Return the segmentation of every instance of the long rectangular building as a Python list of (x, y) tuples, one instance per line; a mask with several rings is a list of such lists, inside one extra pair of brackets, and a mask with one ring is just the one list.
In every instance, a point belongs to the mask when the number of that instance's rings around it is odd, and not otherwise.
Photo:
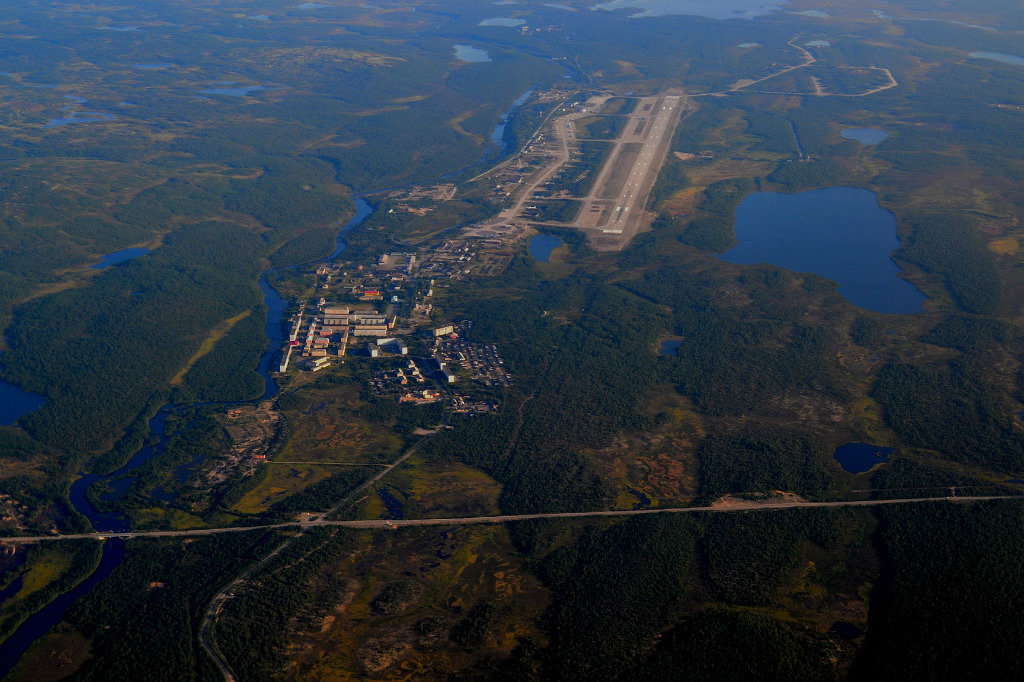
[(325, 326), (348, 325), (351, 311), (348, 307), (326, 307), (323, 312), (323, 323)]
[(373, 336), (380, 337), (386, 335), (388, 331), (388, 328), (386, 324), (380, 325), (362, 324), (358, 324), (353, 327), (352, 332), (352, 336)]

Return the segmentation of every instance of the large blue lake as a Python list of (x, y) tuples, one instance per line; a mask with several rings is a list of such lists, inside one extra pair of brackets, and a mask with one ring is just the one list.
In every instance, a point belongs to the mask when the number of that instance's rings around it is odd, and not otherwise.
[(913, 285), (898, 277), (900, 270), (890, 255), (901, 245), (896, 233), (896, 216), (880, 206), (874, 193), (864, 189), (840, 187), (789, 194), (761, 192), (747, 197), (736, 210), (735, 230), (739, 245), (719, 257), (726, 261), (744, 265), (768, 263), (797, 272), (811, 272), (838, 282), (841, 296), (859, 307), (883, 313), (913, 313), (921, 311), (925, 296)]

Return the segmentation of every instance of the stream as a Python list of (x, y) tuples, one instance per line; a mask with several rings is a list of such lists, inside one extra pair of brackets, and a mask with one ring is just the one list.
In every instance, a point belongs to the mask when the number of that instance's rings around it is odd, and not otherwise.
[[(66, 611), (95, 585), (108, 576), (120, 565), (125, 556), (125, 543), (117, 538), (105, 541), (99, 566), (90, 576), (72, 590), (59, 596), (45, 607), (25, 620), (13, 634), (0, 645), (0, 680), (17, 664), (30, 646), (61, 622)], [(166, 434), (165, 429), (167, 416), (181, 407), (168, 403), (149, 422), (150, 435), (158, 437), (156, 444), (149, 444), (152, 438), (122, 467), (109, 475), (83, 474), (70, 487), (69, 500), (74, 509), (86, 517), (96, 531), (117, 533), (130, 532), (129, 520), (122, 513), (98, 511), (88, 499), (86, 492), (94, 484), (110, 484), (164, 451), (169, 440), (176, 433)], [(260, 277), (258, 283), (267, 307), (265, 334), (267, 338), (267, 349), (261, 356), (257, 369), (264, 380), (264, 392), (260, 397), (249, 401), (224, 402), (224, 406), (262, 401), (273, 397), (279, 389), (269, 370), (277, 360), (284, 340), (283, 316), (287, 303), (269, 283), (268, 276), (279, 269), (299, 267), (294, 265), (267, 270)], [(369, 202), (356, 197), (356, 214), (340, 229), (333, 253), (313, 263), (334, 260), (344, 249), (343, 233), (363, 222), (374, 211)], [(115, 492), (106, 494), (104, 500), (115, 500), (131, 486), (113, 487)]]

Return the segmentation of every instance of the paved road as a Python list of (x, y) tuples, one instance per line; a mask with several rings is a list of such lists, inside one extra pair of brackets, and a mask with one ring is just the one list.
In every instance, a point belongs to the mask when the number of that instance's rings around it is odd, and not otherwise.
[[(302, 529), (299, 533), (288, 539), (267, 555), (260, 560), (256, 562), (213, 597), (208, 607), (198, 631), (198, 640), (201, 646), (215, 663), (226, 682), (236, 682), (236, 678), (226, 658), (221, 651), (211, 631), (219, 616), (224, 603), (241, 584), (258, 568), (292, 544), (302, 533), (306, 529)], [(273, 528), (272, 525), (265, 528)]]
[(217, 534), (279, 529), (335, 526), (359, 529), (392, 529), (405, 527), (471, 525), (511, 522), (539, 519), (560, 519), (637, 516), (651, 514), (678, 513), (727, 513), (807, 508), (871, 507), (891, 505), (935, 502), (968, 503), (999, 500), (1022, 500), (1024, 495), (1006, 496), (961, 496), (822, 502), (791, 501), (779, 502), (734, 502), (727, 505), (692, 507), (655, 508), (632, 510), (565, 512), (467, 517), (381, 520), (330, 520), (318, 517), (284, 523), (245, 527), (236, 527), (167, 531), (145, 531), (129, 533), (92, 533), (40, 536), (0, 537), (0, 543), (19, 544), (58, 540), (122, 538), (126, 539), (141, 538), (198, 537)]
[(447, 425), (448, 415), (447, 409), (443, 415), (439, 428), (431, 434), (420, 439), (401, 456), (347, 496), (326, 513), (315, 515), (307, 515), (300, 524), (277, 524), (260, 527), (265, 530), (299, 526), (299, 532), (286, 540), (273, 551), (255, 563), (215, 595), (209, 603), (199, 630), (198, 639), (201, 646), (214, 661), (226, 682), (236, 682), (236, 678), (226, 658), (219, 648), (213, 631), (225, 601), (260, 567), (291, 545), (311, 526), (342, 525), (347, 522), (332, 522), (325, 520), (336, 512), (346, 508), (356, 501), (363, 492), (375, 484), (392, 470), (402, 464), (417, 451), (423, 444)]

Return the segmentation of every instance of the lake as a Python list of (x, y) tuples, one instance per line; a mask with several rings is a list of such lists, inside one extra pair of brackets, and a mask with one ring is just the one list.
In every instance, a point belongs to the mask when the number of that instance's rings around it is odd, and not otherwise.
[(884, 130), (868, 128), (843, 129), (840, 134), (843, 138), (855, 140), (865, 145), (872, 146), (876, 145), (888, 138), (889, 134)]
[(457, 43), (454, 47), (456, 58), (463, 62), (472, 63), (478, 63), (491, 62), (492, 60), (486, 51), (472, 46)]
[(926, 298), (914, 285), (898, 277), (900, 270), (890, 255), (901, 245), (896, 233), (896, 216), (880, 206), (874, 193), (860, 188), (838, 187), (791, 194), (761, 192), (750, 195), (738, 207), (735, 220), (735, 230), (739, 245), (718, 257), (727, 262), (746, 265), (768, 263), (796, 272), (811, 272), (837, 282), (839, 294), (858, 307), (884, 313), (919, 313)]
[(526, 24), (526, 21), (522, 19), (506, 18), (491, 18), (480, 21), (478, 25), (481, 26), (516, 27), (522, 26)]
[(41, 395), (25, 392), (16, 386), (0, 380), (0, 425), (11, 425), (25, 415), (45, 405), (45, 398)]
[(1008, 64), (1020, 66), (1024, 66), (1024, 57), (1004, 53), (981, 51), (968, 53), (970, 57), (995, 61)]
[(658, 355), (671, 356), (678, 356), (678, 349), (681, 347), (683, 340), (679, 338), (668, 338), (660, 340), (657, 352)]
[(264, 86), (255, 85), (253, 86), (224, 87), (217, 87), (198, 91), (203, 94), (208, 94), (229, 96), (242, 97), (248, 96), (251, 93), (269, 89)]
[(504, 133), (508, 122), (516, 109), (525, 103), (534, 90), (530, 89), (524, 93), (514, 101), (508, 111), (501, 116), (501, 121), (495, 128), (491, 135), (491, 139), (492, 143), (501, 148), (502, 154), (507, 153), (507, 146), (504, 142)]
[(151, 253), (150, 249), (142, 247), (133, 247), (120, 250), (103, 256), (101, 262), (92, 266), (93, 269), (100, 269), (136, 258), (142, 255)]
[(50, 128), (63, 126), (76, 123), (85, 123), (112, 120), (116, 117), (111, 114), (96, 112), (72, 112), (69, 116), (60, 118), (51, 119), (45, 127)]
[(528, 250), (531, 256), (540, 262), (545, 263), (549, 262), (550, 256), (553, 250), (564, 243), (561, 239), (553, 235), (541, 234), (537, 234), (528, 241)]
[(878, 446), (866, 443), (848, 443), (836, 449), (834, 457), (846, 472), (857, 474), (867, 472), (878, 464), (888, 462), (895, 448)]
[(781, 5), (761, 0), (613, 0), (593, 6), (594, 10), (603, 10), (636, 9), (641, 11), (632, 15), (631, 18), (651, 17), (669, 15), (690, 15), (722, 20), (739, 18), (748, 19), (769, 14), (780, 9)]

